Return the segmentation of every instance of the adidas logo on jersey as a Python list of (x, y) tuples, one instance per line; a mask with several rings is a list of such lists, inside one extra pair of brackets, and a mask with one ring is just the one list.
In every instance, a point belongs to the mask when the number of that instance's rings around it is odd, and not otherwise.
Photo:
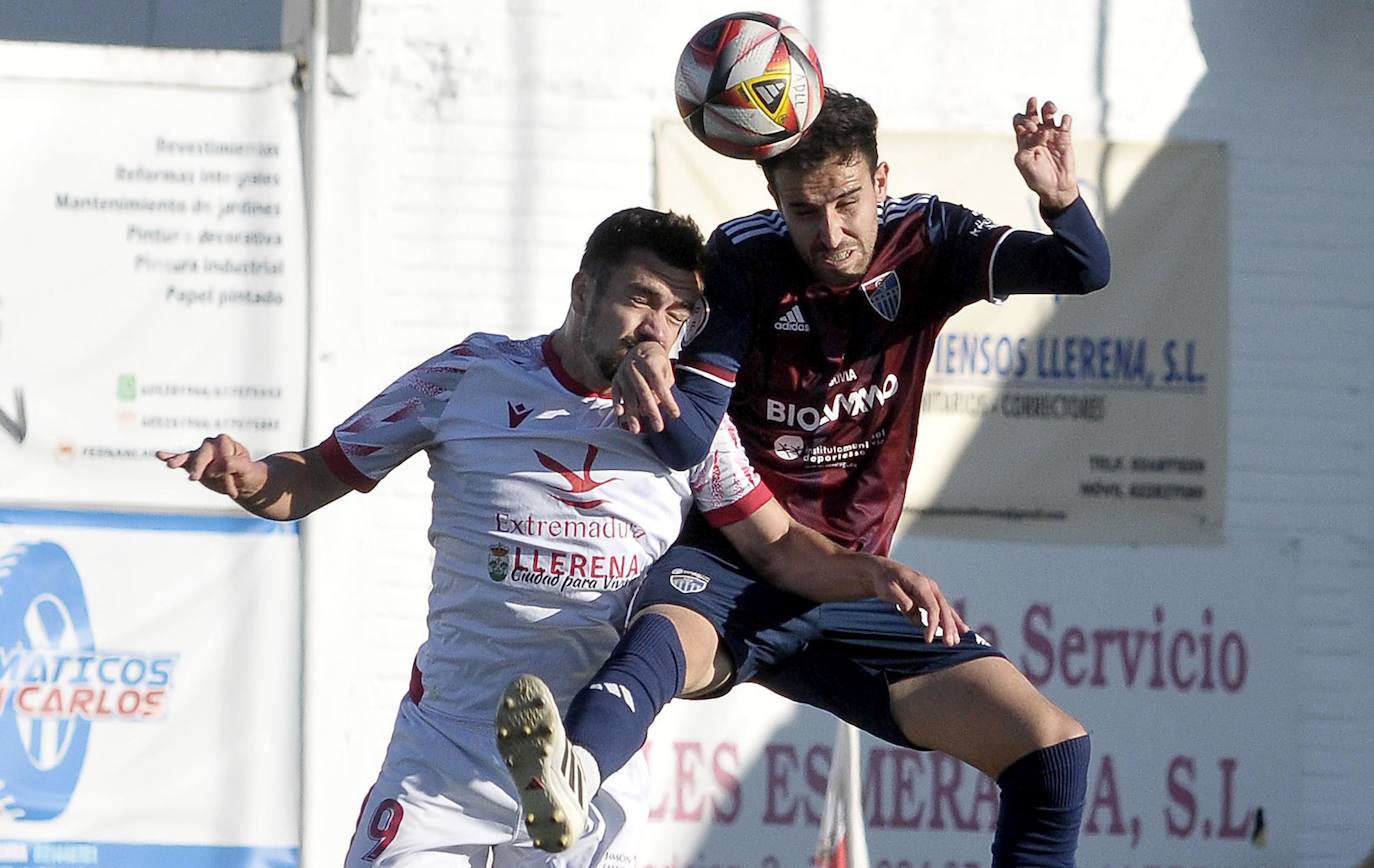
[(804, 332), (810, 332), (811, 328), (804, 318), (799, 305), (795, 305), (774, 323), (773, 328), (779, 331)]

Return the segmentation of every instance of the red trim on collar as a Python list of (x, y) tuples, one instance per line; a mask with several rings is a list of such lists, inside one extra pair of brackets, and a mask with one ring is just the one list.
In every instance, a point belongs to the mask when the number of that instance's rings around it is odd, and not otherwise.
[(584, 397), (591, 397), (610, 398), (610, 391), (600, 392), (593, 390), (576, 380), (566, 369), (553, 348), (553, 335), (551, 334), (545, 338), (542, 347), (543, 357), (551, 372), (560, 385), (572, 393)]

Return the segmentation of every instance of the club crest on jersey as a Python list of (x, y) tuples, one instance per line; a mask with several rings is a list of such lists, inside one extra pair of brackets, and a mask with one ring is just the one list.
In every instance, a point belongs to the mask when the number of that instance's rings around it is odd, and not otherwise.
[(861, 284), (861, 288), (866, 299), (876, 312), (889, 322), (894, 321), (901, 304), (901, 285), (897, 274), (892, 270)]
[(509, 550), (506, 546), (499, 544), (489, 547), (488, 571), (490, 578), (496, 582), (503, 582), (508, 576), (510, 571)]
[(706, 298), (702, 295), (694, 305), (690, 317), (681, 329), (680, 338), (680, 346), (685, 348), (703, 332), (709, 319), (710, 311)]
[(684, 594), (694, 594), (703, 591), (709, 583), (709, 577), (701, 573), (676, 567), (670, 574), (670, 582), (675, 589)]

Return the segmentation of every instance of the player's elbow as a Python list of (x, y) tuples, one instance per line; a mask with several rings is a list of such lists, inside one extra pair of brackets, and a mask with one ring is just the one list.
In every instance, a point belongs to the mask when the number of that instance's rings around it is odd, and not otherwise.
[(1089, 262), (1080, 275), (1080, 283), (1083, 289), (1083, 294), (1091, 293), (1106, 287), (1110, 281), (1111, 273), (1111, 267), (1110, 256), (1104, 251), (1102, 255)]
[(1108, 285), (1111, 275), (1110, 256), (1104, 250), (1091, 256), (1077, 256), (1070, 267), (1061, 272), (1060, 284), (1064, 287), (1058, 292), (1068, 295), (1086, 295), (1102, 289)]

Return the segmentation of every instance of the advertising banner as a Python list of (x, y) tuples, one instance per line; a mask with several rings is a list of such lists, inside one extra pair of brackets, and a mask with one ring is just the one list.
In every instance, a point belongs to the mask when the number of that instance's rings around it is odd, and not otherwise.
[[(928, 540), (899, 546), (897, 557), (920, 561), (958, 601), (965, 618), (1049, 697), (1088, 727), (1093, 747), (1078, 864), (1098, 868), (1135, 868), (1152, 865), (1288, 867), (1298, 862), (1297, 770), (1294, 635), (1276, 611), (1278, 564), (1291, 565), (1278, 548), (1244, 554), (1211, 548), (1155, 547), (1121, 550), (1041, 547), (1042, 556), (1010, 575), (1007, 544), (932, 546)], [(823, 815), (835, 730), (834, 719), (746, 684), (719, 701), (674, 701), (652, 730), (648, 750), (654, 785), (652, 824), (640, 868), (728, 867), (785, 868), (809, 864)], [(900, 748), (864, 735), (861, 750), (862, 801), (872, 868), (988, 868), (998, 806), (996, 782), (948, 756)]]
[(298, 863), (300, 750), (298, 538), (291, 528), (249, 518), (169, 517), (54, 511), (0, 510), (0, 866), (139, 866), (143, 868), (288, 868)]
[(8, 241), (0, 265), (0, 504), (217, 509), (206, 495), (169, 474), (149, 474), (154, 450), (196, 446), (205, 435), (228, 432), (259, 452), (301, 445), (305, 351), (305, 269), (301, 167), (294, 91), (286, 80), (253, 91), (0, 78), (0, 100), (3, 104), (0, 231)]
[[(1110, 287), (1085, 299), (1019, 295), (1000, 305), (973, 304), (944, 325), (928, 371), (915, 463), (907, 494), (908, 520), (917, 532), (1030, 541), (1216, 543), (1222, 539), (1225, 497), (1229, 250), (1226, 152), (1217, 144), (1103, 144), (1079, 140), (1076, 147), (1081, 189), (1110, 241), (1113, 271)], [(895, 196), (929, 191), (1012, 227), (1045, 231), (1036, 202), (1012, 164), (1014, 142), (1010, 129), (1005, 137), (888, 133), (881, 136), (880, 155), (891, 165), (890, 192)], [(679, 121), (671, 119), (656, 129), (656, 179), (659, 205), (692, 214), (704, 228), (772, 204), (756, 165), (718, 156), (697, 142)]]

